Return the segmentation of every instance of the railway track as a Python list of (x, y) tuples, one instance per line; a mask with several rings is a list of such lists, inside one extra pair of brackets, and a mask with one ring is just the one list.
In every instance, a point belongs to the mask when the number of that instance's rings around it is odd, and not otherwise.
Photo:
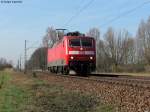
[(150, 89), (150, 79), (149, 77), (145, 77), (141, 76), (143, 77), (131, 76), (125, 76), (127, 75), (123, 76), (114, 74), (115, 75), (110, 74), (112, 75), (108, 74), (96, 74), (85, 76), (68, 75), (54, 74), (47, 72), (36, 72), (39, 73), (40, 77), (44, 77), (43, 75), (44, 73), (47, 77), (48, 79), (49, 75), (54, 75), (52, 76), (67, 78), (72, 79), (85, 80), (90, 82), (105, 83), (118, 85), (122, 85), (134, 87), (137, 87)]

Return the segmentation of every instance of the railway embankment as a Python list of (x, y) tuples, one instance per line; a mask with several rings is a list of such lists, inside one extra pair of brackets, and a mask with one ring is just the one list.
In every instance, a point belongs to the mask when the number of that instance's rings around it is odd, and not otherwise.
[[(61, 85), (65, 88), (74, 91), (79, 91), (85, 93), (89, 93), (98, 96), (104, 104), (111, 105), (112, 105), (115, 107), (115, 111), (118, 112), (150, 112), (150, 88), (148, 82), (147, 82), (145, 87), (145, 83), (142, 85), (139, 78), (134, 81), (132, 77), (132, 81), (123, 81), (123, 83), (109, 80), (109, 83), (108, 81), (105, 77), (104, 81), (102, 76), (101, 78), (102, 79), (98, 81), (92, 80), (90, 78), (90, 80), (85, 77), (72, 77), (57, 75), (48, 75), (46, 74), (44, 75), (40, 73), (38, 76), (38, 78), (45, 80), (46, 80), (50, 83), (57, 83)], [(140, 85), (137, 84), (139, 80), (140, 84)], [(127, 83), (131, 82), (130, 83), (130, 84)]]

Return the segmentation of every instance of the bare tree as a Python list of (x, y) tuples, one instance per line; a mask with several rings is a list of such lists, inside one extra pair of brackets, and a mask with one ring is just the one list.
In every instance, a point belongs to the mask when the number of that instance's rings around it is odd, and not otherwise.
[(57, 37), (57, 33), (55, 29), (52, 27), (48, 27), (47, 30), (46, 34), (43, 38), (43, 43), (44, 47), (52, 47), (54, 44), (55, 43), (60, 39)]
[(148, 22), (144, 22), (143, 19), (140, 24), (138, 29), (137, 36), (138, 46), (137, 46), (139, 58), (143, 60), (140, 61), (144, 61), (144, 63), (150, 64), (150, 16), (148, 20), (146, 21)]
[(109, 28), (105, 34), (104, 37), (105, 41), (104, 39), (104, 46), (105, 44), (104, 51), (106, 56), (109, 61), (112, 61), (109, 63), (113, 63), (117, 65), (116, 55), (117, 51), (116, 52), (117, 48), (116, 50), (116, 44), (115, 33), (113, 29), (114, 28)]
[(97, 42), (100, 38), (100, 30), (97, 28), (91, 28), (87, 34), (87, 36), (89, 36), (94, 37)]
[(107, 63), (109, 63), (112, 70), (112, 71), (116, 71), (119, 64), (120, 65), (129, 64), (133, 62), (134, 60), (134, 41), (130, 36), (128, 32), (129, 31), (124, 30), (119, 32), (120, 33), (116, 33), (113, 28), (109, 28), (105, 34), (104, 37), (105, 41), (104, 39), (104, 50), (106, 57), (108, 61)]
[(133, 38), (129, 37), (127, 38), (125, 38), (123, 48), (124, 52), (123, 50), (124, 54), (123, 53), (124, 57), (124, 64), (127, 64), (125, 65), (130, 64), (135, 64), (136, 61), (135, 56), (136, 51), (135, 46), (135, 40)]
[(97, 46), (98, 51), (97, 49), (98, 53), (97, 54), (97, 70), (103, 72), (109, 72), (110, 70), (111, 60), (106, 54), (105, 48), (105, 44), (103, 40), (99, 40)]
[[(121, 60), (121, 64), (127, 64), (125, 65), (129, 64), (133, 64), (135, 60), (135, 41), (130, 35), (128, 31), (124, 30), (122, 32), (121, 30), (119, 34), (118, 37), (119, 35), (118, 39), (121, 40), (120, 45), (118, 47), (122, 48), (120, 50), (121, 55), (120, 53), (121, 56), (120, 59)], [(120, 38), (122, 39), (119, 39)]]
[(0, 65), (4, 65), (7, 64), (7, 60), (4, 58), (0, 58)]
[(6, 68), (12, 68), (12, 63), (10, 63), (4, 58), (0, 58), (0, 70), (4, 70)]

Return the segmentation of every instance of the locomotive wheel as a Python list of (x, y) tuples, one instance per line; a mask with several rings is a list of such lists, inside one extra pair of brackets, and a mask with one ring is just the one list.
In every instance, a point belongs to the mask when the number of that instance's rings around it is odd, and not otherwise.
[(61, 72), (65, 75), (68, 75), (69, 73), (69, 68), (67, 67), (63, 67), (63, 71)]
[(51, 66), (50, 68), (49, 68), (51, 73), (53, 73), (53, 70)]
[(57, 75), (58, 71), (58, 67), (56, 65), (54, 68), (54, 71)]
[(52, 69), (54, 70), (52, 70), (54, 74), (55, 72), (55, 68), (54, 65)]
[(62, 65), (61, 70), (61, 74), (63, 74), (64, 68)]

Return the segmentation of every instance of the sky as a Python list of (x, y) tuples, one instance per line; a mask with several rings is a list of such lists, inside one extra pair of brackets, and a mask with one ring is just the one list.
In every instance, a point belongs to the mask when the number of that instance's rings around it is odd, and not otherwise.
[[(24, 51), (24, 41), (27, 40), (27, 47), (33, 46), (36, 47), (27, 51), (29, 58), (32, 53), (35, 49), (37, 47), (41, 46), (43, 36), (45, 35), (47, 28), (52, 26), (55, 28), (66, 28), (70, 31), (79, 31), (85, 33), (91, 28), (96, 27), (100, 29), (101, 34), (105, 33), (108, 27), (112, 27), (116, 29), (116, 31), (122, 29), (126, 29), (134, 36), (136, 33), (139, 24), (142, 19), (147, 20), (150, 15), (150, 4), (148, 2), (141, 7), (137, 7), (149, 0), (19, 0), (23, 3), (2, 3), (2, 1), (9, 1), (7, 0), (0, 0), (0, 57), (4, 57), (8, 60), (12, 60), (14, 64), (16, 64), (21, 55), (23, 61)], [(113, 19), (119, 17), (123, 13), (135, 8), (137, 9), (127, 14), (112, 22), (108, 22)], [(12, 0), (17, 2), (18, 0)]]

